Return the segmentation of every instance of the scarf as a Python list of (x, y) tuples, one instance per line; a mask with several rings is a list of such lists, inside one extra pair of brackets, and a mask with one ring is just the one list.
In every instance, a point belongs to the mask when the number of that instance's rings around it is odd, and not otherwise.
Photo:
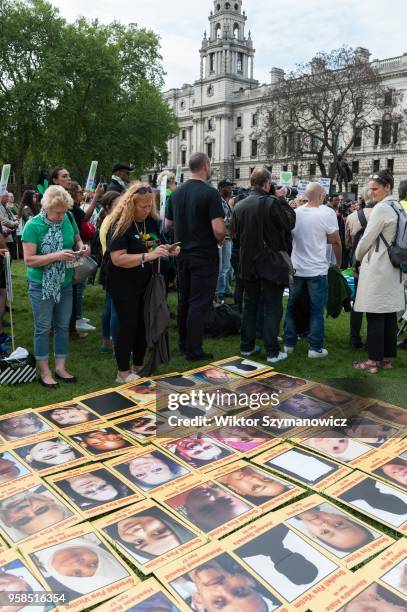
[(112, 176), (112, 180), (113, 180), (119, 184), (126, 192), (127, 190), (127, 186), (125, 182), (119, 177), (118, 176), (113, 174)]
[[(66, 265), (64, 261), (58, 261), (44, 266), (42, 286), (42, 300), (54, 299), (55, 303), (60, 303), (61, 293), (61, 287), (64, 282)], [(64, 245), (63, 243), (62, 226), (64, 219), (58, 223), (51, 222), (47, 217), (45, 212), (42, 208), (39, 214), (44, 222), (48, 227), (48, 231), (43, 240), (41, 246), (41, 251), (44, 255), (61, 251)]]

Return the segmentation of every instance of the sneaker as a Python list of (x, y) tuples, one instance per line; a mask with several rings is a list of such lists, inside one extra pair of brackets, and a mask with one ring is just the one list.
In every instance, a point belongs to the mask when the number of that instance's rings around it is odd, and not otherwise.
[(317, 359), (324, 358), (328, 356), (328, 351), (325, 349), (323, 348), (319, 350), (315, 350), (309, 349), (308, 353), (308, 357), (311, 359)]
[(288, 356), (288, 354), (292, 354), (294, 352), (294, 348), (296, 348), (292, 346), (288, 346), (284, 345), (284, 351)]
[(86, 322), (85, 319), (78, 319), (76, 322), (76, 330), (79, 331), (92, 331), (96, 330), (96, 327), (93, 326)]
[(279, 352), (279, 353), (277, 356), (273, 357), (267, 357), (267, 362), (270, 363), (274, 364), (284, 360), (287, 359), (288, 355), (286, 352)]
[(85, 317), (81, 317), (83, 318), (81, 319), (87, 323), (90, 323), (90, 319)]
[(122, 379), (118, 376), (117, 375), (116, 382), (120, 384), (124, 384), (132, 382), (136, 380), (140, 379), (140, 376), (135, 373), (131, 373), (124, 379)]
[(260, 348), (257, 344), (254, 349), (250, 351), (240, 351), (241, 356), (248, 357), (260, 352)]

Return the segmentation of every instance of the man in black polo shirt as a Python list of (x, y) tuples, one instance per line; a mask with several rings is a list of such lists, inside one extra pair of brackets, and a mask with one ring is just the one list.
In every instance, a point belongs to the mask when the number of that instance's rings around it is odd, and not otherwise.
[(220, 193), (207, 183), (211, 175), (210, 159), (203, 153), (196, 153), (191, 156), (189, 163), (191, 178), (175, 190), (171, 196), (166, 215), (166, 226), (170, 231), (174, 226), (175, 242), (181, 242), (181, 253), (177, 261), (179, 298), (178, 305), (178, 326), (180, 351), (185, 352), (188, 360), (194, 361), (210, 359), (214, 356), (204, 353), (202, 345), (205, 326), (214, 296), (217, 284), (219, 260), (218, 245), (222, 245), (225, 237), (224, 213)]

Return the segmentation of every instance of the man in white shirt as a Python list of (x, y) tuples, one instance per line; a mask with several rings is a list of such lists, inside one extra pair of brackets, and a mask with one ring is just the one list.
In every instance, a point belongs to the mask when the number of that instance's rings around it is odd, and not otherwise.
[(306, 284), (310, 301), (310, 315), (308, 339), (309, 345), (308, 358), (322, 358), (328, 356), (328, 351), (323, 348), (324, 338), (324, 310), (328, 295), (328, 272), (329, 264), (326, 253), (327, 244), (332, 244), (337, 264), (340, 268), (342, 253), (341, 242), (336, 214), (330, 207), (322, 205), (324, 200), (324, 189), (319, 183), (313, 182), (308, 185), (305, 195), (308, 203), (296, 209), (296, 226), (292, 233), (293, 237), (293, 245), (292, 260), (295, 271), (294, 283), (291, 287), (284, 326), (284, 338), (285, 352), (292, 353), (297, 342), (298, 336), (294, 317), (295, 303)]

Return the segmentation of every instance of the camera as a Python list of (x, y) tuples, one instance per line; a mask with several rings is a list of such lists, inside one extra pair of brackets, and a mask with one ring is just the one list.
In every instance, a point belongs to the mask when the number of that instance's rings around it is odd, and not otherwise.
[[(288, 199), (292, 199), (296, 198), (298, 194), (298, 190), (294, 187), (290, 187), (286, 186), (287, 193), (286, 198)], [(272, 195), (276, 196), (276, 190), (278, 190), (282, 188), (282, 186), (271, 183), (270, 191), (270, 195)]]

